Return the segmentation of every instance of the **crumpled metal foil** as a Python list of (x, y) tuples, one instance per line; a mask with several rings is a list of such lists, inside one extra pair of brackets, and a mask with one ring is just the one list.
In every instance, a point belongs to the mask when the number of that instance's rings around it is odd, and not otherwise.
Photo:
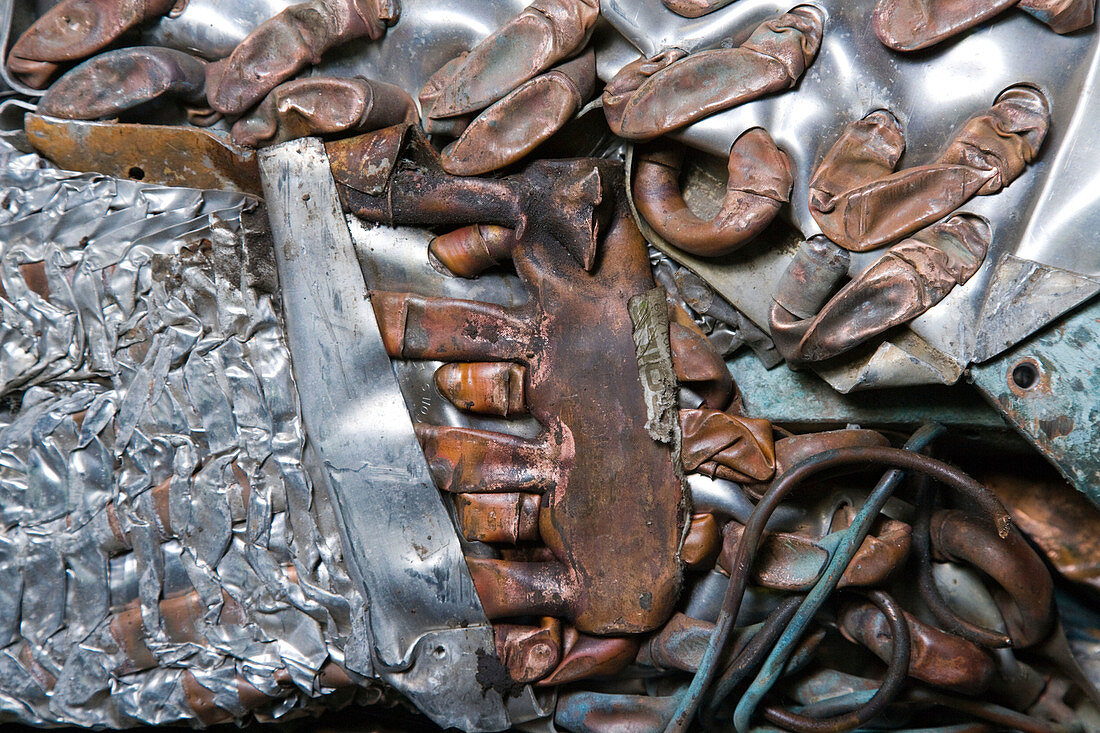
[[(274, 264), (262, 241), (265, 218), (252, 199), (232, 193), (164, 188), (116, 179), (58, 171), (0, 141), (0, 420), (0, 720), (34, 724), (125, 727), (196, 719), (184, 685), (187, 674), (210, 692), (214, 704), (238, 718), (246, 713), (237, 693), (241, 679), (277, 701), (271, 714), (281, 718), (312, 698), (328, 695), (335, 703), (379, 701), (381, 689), (365, 679), (372, 671), (364, 600), (346, 575), (330, 506), (316, 498), (304, 461), (305, 441), (287, 348), (277, 312)], [(111, 621), (126, 609), (140, 608), (140, 638), (156, 661), (145, 670), (111, 634)], [(197, 593), (196, 635), (184, 642), (172, 632), (162, 601)], [(358, 684), (355, 692), (324, 687), (318, 671), (329, 660), (341, 664)], [(29, 287), (20, 265), (43, 263), (48, 292)], [(225, 623), (229, 605), (241, 621)]]

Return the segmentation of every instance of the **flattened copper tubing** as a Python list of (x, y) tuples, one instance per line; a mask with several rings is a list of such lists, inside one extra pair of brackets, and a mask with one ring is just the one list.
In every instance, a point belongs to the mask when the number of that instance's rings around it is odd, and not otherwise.
[(930, 527), (930, 537), (934, 555), (949, 561), (966, 563), (977, 567), (997, 583), (993, 596), (1005, 622), (1013, 647), (1020, 648), (1031, 646), (1045, 639), (1050, 631), (1054, 616), (1053, 599), (1053, 583), (1046, 566), (1018, 531), (1001, 538), (977, 517), (957, 510), (941, 510), (932, 515)]
[(539, 495), (527, 493), (503, 493), (499, 494), (468, 493), (456, 495), (455, 500), (459, 526), (467, 539), (472, 541), (509, 543), (514, 544), (520, 541), (536, 541), (538, 536)]
[(839, 430), (818, 432), (784, 437), (775, 441), (776, 471), (777, 475), (781, 475), (797, 464), (819, 453), (837, 448), (854, 447), (889, 447), (890, 443), (884, 435), (873, 430), (849, 428)]
[(713, 623), (692, 618), (677, 612), (657, 633), (644, 641), (641, 646), (636, 660), (638, 664), (664, 670), (679, 670), (692, 672), (696, 670), (714, 627)]
[[(920, 621), (908, 613), (904, 613), (911, 639), (911, 650), (908, 675), (926, 683), (964, 694), (978, 694), (987, 689), (997, 672), (996, 663), (988, 652), (971, 642)], [(870, 649), (877, 656), (885, 661), (890, 659), (892, 652), (892, 637), (885, 617), (873, 604), (863, 602), (844, 605), (838, 617), (838, 624), (845, 637)]]
[(453, 404), (464, 411), (505, 417), (525, 414), (526, 410), (524, 395), (524, 381), (526, 372), (525, 367), (509, 362), (447, 363), (435, 372), (435, 382), (441, 393)]
[(493, 629), (497, 655), (508, 671), (510, 678), (515, 682), (521, 684), (533, 683), (547, 676), (559, 665), (562, 657), (562, 629), (560, 621), (546, 616), (538, 626), (530, 625), (494, 624)]
[[(881, 516), (876, 520), (872, 534), (867, 535), (839, 581), (838, 587), (865, 586), (878, 585), (887, 579), (897, 568), (901, 567), (907, 558), (911, 547), (912, 529), (907, 523)], [(834, 532), (849, 528), (856, 514), (855, 508), (849, 505), (842, 508), (835, 516), (829, 532)]]
[(490, 268), (511, 260), (513, 248), (517, 242), (514, 229), (500, 226), (476, 224), (452, 231), (435, 237), (429, 245), (429, 253), (455, 275), (462, 277), (473, 278)]
[(386, 26), (396, 23), (395, 3), (384, 0), (309, 0), (289, 7), (259, 26), (240, 43), (228, 58), (210, 66), (207, 82), (210, 106), (223, 114), (238, 115), (251, 107), (278, 85), (292, 77), (308, 65), (316, 65), (327, 50), (352, 40), (365, 37), (375, 41), (383, 36)]
[(877, 692), (867, 703), (855, 711), (827, 718), (809, 718), (774, 705), (763, 708), (764, 717), (770, 722), (800, 733), (838, 733), (856, 728), (878, 716), (898, 696), (906, 679), (910, 663), (910, 633), (903, 611), (891, 597), (882, 591), (870, 591), (866, 596), (883, 615), (889, 625), (892, 642), (888, 668)]
[(416, 122), (418, 118), (414, 101), (403, 89), (394, 85), (364, 78), (309, 77), (283, 83), (270, 92), (257, 107), (235, 123), (232, 129), (232, 138), (238, 145), (253, 146), (269, 145), (310, 135), (325, 135), (360, 132), (384, 128), (403, 122)]
[(441, 157), (444, 170), (454, 175), (478, 175), (502, 168), (518, 161), (533, 151), (565, 125), (592, 95), (595, 81), (595, 54), (590, 48), (576, 58), (522, 84), (486, 109), (464, 128), (455, 140), (443, 149)]
[(476, 46), (452, 69), (446, 84), (441, 84), (430, 112), (432, 118), (445, 118), (475, 112), (502, 98), (519, 85), (574, 54), (586, 44), (599, 14), (599, 0), (536, 0), (517, 16)]
[(724, 202), (718, 214), (710, 221), (702, 219), (689, 209), (679, 188), (679, 178), (684, 155), (682, 145), (668, 145), (636, 151), (634, 160), (633, 195), (637, 210), (661, 237), (677, 248), (698, 256), (715, 257), (730, 254), (759, 235), (773, 220), (789, 197), (793, 181), (790, 162), (763, 128), (753, 128), (739, 137), (731, 149), (728, 165), (729, 175)]
[(914, 51), (932, 46), (981, 24), (1015, 6), (1029, 13), (1062, 35), (1087, 27), (1093, 23), (1095, 3), (1088, 0), (961, 0), (880, 0), (872, 17), (873, 30), (884, 45), (898, 51)]
[(593, 677), (610, 677), (622, 672), (635, 658), (639, 650), (640, 642), (636, 637), (594, 637), (578, 632), (575, 628), (566, 626), (562, 631), (564, 653), (561, 661), (551, 674), (538, 682), (538, 686), (551, 686), (564, 684)]
[(662, 50), (651, 57), (641, 57), (623, 66), (606, 85), (602, 94), (602, 106), (610, 129), (618, 134), (622, 127), (622, 117), (629, 103), (639, 88), (652, 76), (687, 55), (686, 51), (676, 48)]
[(1017, 525), (1043, 552), (1049, 562), (1065, 577), (1075, 582), (1087, 584), (1100, 591), (1100, 510), (1087, 498), (1059, 477), (1034, 478), (1003, 473), (997, 473), (983, 477), (986, 483), (1008, 509)]
[[(826, 14), (814, 5), (799, 5), (780, 17), (763, 22), (739, 48), (706, 50), (691, 54), (650, 75), (624, 105), (608, 119), (615, 134), (632, 140), (649, 140), (711, 115), (766, 95), (792, 88), (818, 53)], [(637, 70), (628, 71), (636, 77)]]
[(63, 0), (38, 18), (32, 26), (22, 34), (12, 47), (7, 60), (8, 69), (27, 85), (36, 88), (43, 88), (61, 65), (85, 58), (110, 45), (126, 31), (149, 19), (168, 13), (178, 0)]
[(691, 325), (684, 325), (673, 319), (670, 323), (669, 335), (675, 373), (678, 381), (682, 384), (688, 386), (703, 399), (703, 407), (719, 410), (725, 409), (729, 405), (734, 389), (732, 376), (722, 357), (710, 341), (689, 318), (685, 320)]
[(774, 474), (775, 457), (771, 423), (766, 420), (742, 417), (711, 409), (680, 410), (683, 442), (681, 456), (684, 469), (734, 481), (765, 481)]
[(694, 514), (691, 520), (688, 533), (680, 550), (681, 559), (687, 567), (694, 569), (708, 569), (712, 566), (722, 546), (722, 536), (716, 519), (713, 514)]
[[(110, 634), (124, 656), (124, 662), (113, 672), (120, 675), (150, 669), (158, 665), (158, 659), (145, 642), (146, 633), (140, 607), (137, 603), (112, 616), (109, 623)], [(204, 645), (205, 640), (200, 630), (201, 620), (208, 610), (197, 590), (162, 600), (159, 607), (165, 633), (169, 641), (176, 643), (192, 643)], [(243, 611), (231, 597), (223, 593), (223, 605), (220, 618), (220, 623), (238, 625), (245, 622)]]
[(65, 119), (96, 120), (116, 117), (121, 113), (162, 97), (172, 97), (194, 105), (205, 105), (205, 84), (206, 62), (180, 51), (161, 47), (133, 47), (107, 52), (81, 64), (67, 73), (52, 85), (39, 102), (38, 113)]
[(825, 235), (844, 248), (862, 252), (893, 242), (929, 225), (957, 209), (974, 195), (993, 195), (1014, 180), (1035, 157), (1049, 128), (1049, 104), (1039, 89), (1019, 84), (1003, 91), (990, 109), (968, 120), (937, 160), (928, 164), (893, 172), (904, 149), (904, 138), (899, 122), (888, 112), (879, 110), (849, 125), (824, 158), (810, 183), (810, 211)]
[[(810, 539), (797, 534), (778, 532), (768, 532), (763, 539), (753, 570), (752, 580), (763, 587), (786, 591), (806, 591), (813, 587), (829, 559), (829, 552)], [(726, 524), (723, 535), (724, 539), (719, 566), (728, 571), (734, 564), (733, 558), (745, 527), (738, 522), (732, 521)]]
[(967, 282), (981, 266), (991, 240), (991, 229), (984, 219), (963, 213), (939, 223), (893, 246), (865, 271), (846, 285), (811, 318), (798, 319), (777, 301), (770, 312), (770, 329), (777, 348), (791, 362), (813, 362), (835, 357), (894, 327), (907, 323), (940, 302), (956, 286)]
[(532, 440), (511, 435), (474, 429), (418, 424), (416, 430), (436, 485), (442, 490), (458, 493), (464, 492), (487, 493), (529, 492), (542, 493), (567, 484), (565, 473), (572, 465), (571, 446), (555, 445), (543, 439)]
[(695, 18), (703, 16), (729, 5), (734, 0), (662, 0), (663, 4), (668, 8), (679, 15), (690, 18)]

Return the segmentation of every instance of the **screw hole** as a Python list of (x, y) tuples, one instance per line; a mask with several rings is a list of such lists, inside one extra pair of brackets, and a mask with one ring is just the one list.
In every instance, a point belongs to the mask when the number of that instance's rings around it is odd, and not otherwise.
[(1035, 387), (1039, 380), (1039, 373), (1035, 365), (1029, 361), (1025, 361), (1018, 364), (1014, 367), (1011, 374), (1011, 378), (1014, 384), (1021, 389), (1026, 390)]
[(143, 169), (137, 166), (134, 166), (129, 169), (128, 174), (129, 178), (139, 181), (143, 180), (145, 176), (145, 173)]
[(442, 659), (446, 657), (446, 651), (445, 647), (441, 646), (437, 646), (433, 651), (434, 656), (438, 659)]

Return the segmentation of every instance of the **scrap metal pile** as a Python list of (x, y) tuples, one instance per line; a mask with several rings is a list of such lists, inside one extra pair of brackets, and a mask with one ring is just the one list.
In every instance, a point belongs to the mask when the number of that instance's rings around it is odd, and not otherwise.
[(385, 730), (401, 705), (439, 726), (470, 731), (1024, 731), (1042, 733), (1100, 730), (1100, 422), (1096, 417), (1100, 265), (1092, 239), (1100, 220), (1100, 154), (1091, 123), (1100, 112), (1100, 52), (1090, 0), (824, 0), (787, 7), (768, 0), (313, 0), (0, 0), (4, 60), (0, 120), (0, 721), (58, 727), (271, 722), (342, 709), (368, 730)]

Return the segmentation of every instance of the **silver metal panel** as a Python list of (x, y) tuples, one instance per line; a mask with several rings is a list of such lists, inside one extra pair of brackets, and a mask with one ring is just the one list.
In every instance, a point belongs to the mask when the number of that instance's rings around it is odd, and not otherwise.
[(494, 653), (492, 635), (444, 505), (432, 481), (382, 341), (332, 179), (322, 143), (310, 138), (269, 148), (259, 155), (282, 290), (287, 330), (305, 423), (341, 522), (347, 558), (367, 594), (376, 657), (387, 681), (407, 694), (437, 721), (474, 730), (500, 730), (509, 725), (500, 694), (482, 689), (473, 674), (476, 663), (448, 667), (446, 676), (438, 671), (440, 655), (469, 660)]

